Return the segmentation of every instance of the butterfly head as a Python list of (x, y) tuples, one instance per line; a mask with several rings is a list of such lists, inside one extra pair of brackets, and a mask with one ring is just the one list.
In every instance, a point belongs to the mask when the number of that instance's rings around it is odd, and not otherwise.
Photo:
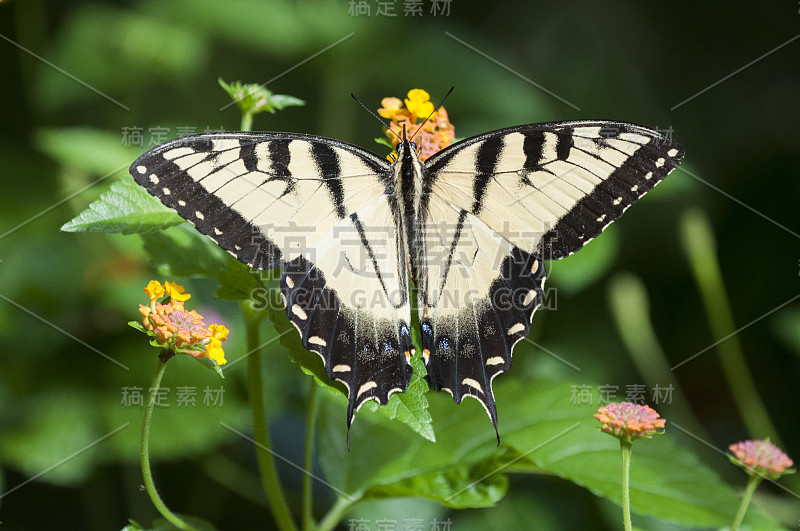
[(419, 156), (419, 150), (416, 144), (407, 137), (405, 125), (403, 125), (402, 137), (396, 147), (398, 157), (397, 160), (401, 162), (411, 162)]

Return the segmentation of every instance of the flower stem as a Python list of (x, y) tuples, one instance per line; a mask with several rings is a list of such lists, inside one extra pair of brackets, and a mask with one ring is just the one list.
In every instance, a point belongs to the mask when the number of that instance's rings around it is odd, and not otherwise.
[(263, 487), (272, 512), (279, 529), (286, 531), (296, 531), (297, 528), (292, 518), (284, 493), (280, 484), (271, 451), (264, 404), (260, 341), (259, 336), (259, 325), (266, 313), (251, 308), (246, 300), (240, 304), (245, 317), (247, 348), (248, 377), (249, 395), (253, 417), (253, 432), (256, 443), (256, 454)]
[(313, 464), (312, 458), (313, 454), (316, 411), (316, 397), (318, 384), (311, 379), (307, 411), (304, 464), (303, 495), (303, 531), (311, 531), (315, 526), (313, 513), (312, 494), (313, 490), (311, 473)]
[(625, 531), (632, 531), (631, 517), (630, 512), (630, 490), (629, 483), (630, 463), (632, 443), (629, 441), (620, 440), (622, 463), (622, 503), (624, 526)]
[(744, 518), (746, 512), (752, 499), (752, 497), (757, 487), (760, 483), (762, 479), (759, 475), (751, 475), (748, 482), (742, 501), (740, 505), (734, 521), (731, 527), (731, 531), (737, 531), (739, 528)]
[(244, 112), (241, 119), (240, 128), (241, 131), (250, 131), (252, 128), (253, 114), (249, 112)]
[(344, 516), (356, 502), (356, 500), (339, 497), (325, 516), (320, 522), (315, 531), (332, 531)]
[(682, 238), (696, 284), (702, 298), (713, 336), (718, 340), (715, 344), (719, 355), (721, 369), (731, 392), (734, 403), (751, 437), (756, 438), (760, 436), (769, 435), (776, 445), (782, 446), (777, 432), (759, 392), (738, 337), (728, 294), (724, 284), (717, 252), (717, 244), (707, 218), (703, 213), (697, 210), (691, 210), (682, 216)]
[(187, 524), (179, 517), (170, 511), (158, 494), (152, 476), (149, 459), (149, 430), (151, 422), (153, 410), (160, 385), (166, 366), (166, 362), (159, 359), (157, 370), (153, 378), (148, 394), (142, 426), (140, 454), (142, 471), (145, 488), (153, 504), (162, 516), (173, 525), (182, 530), (194, 531), (194, 528)]

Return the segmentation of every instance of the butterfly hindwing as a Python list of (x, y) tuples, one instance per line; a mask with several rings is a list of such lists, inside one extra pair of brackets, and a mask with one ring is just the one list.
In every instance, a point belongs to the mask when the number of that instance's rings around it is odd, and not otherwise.
[(492, 387), (493, 378), (509, 368), (514, 345), (528, 334), (533, 311), (541, 304), (545, 271), (541, 257), (523, 251), (510, 244), (478, 218), (465, 210), (456, 208), (434, 194), (421, 220), (425, 237), (421, 242), (421, 262), (418, 295), (423, 354), (431, 388), (449, 392), (457, 404), (465, 397), (475, 398), (483, 405), (496, 429), (497, 416)]
[(392, 202), (390, 166), (380, 157), (350, 144), (313, 136), (283, 133), (213, 133), (178, 138), (148, 151), (131, 166), (131, 174), (138, 183), (244, 263), (262, 269), (282, 266), (281, 289), (289, 319), (299, 330), (304, 346), (322, 356), (328, 376), (344, 383), (349, 391), (348, 425), (359, 406), (371, 398), (384, 405), (392, 392), (405, 391), (412, 374), (404, 353), (411, 351), (410, 319), (404, 246), (398, 231), (385, 230), (396, 225), (397, 206)]

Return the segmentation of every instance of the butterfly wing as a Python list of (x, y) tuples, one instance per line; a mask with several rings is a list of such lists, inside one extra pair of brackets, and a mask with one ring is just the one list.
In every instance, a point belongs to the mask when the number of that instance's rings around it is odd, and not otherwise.
[[(282, 267), (281, 290), (289, 319), (297, 327), (305, 347), (321, 355), (329, 377), (345, 383), (349, 393), (348, 426), (360, 405), (371, 399), (384, 404), (391, 393), (406, 390), (411, 372), (404, 353), (411, 349), (410, 320), (405, 253), (399, 231), (385, 230), (393, 226), (398, 210), (393, 198), (391, 173), (386, 160), (356, 146), (327, 138), (285, 133), (213, 133), (178, 138), (150, 150), (133, 163), (130, 171), (136, 182), (245, 264), (261, 269)], [(383, 227), (378, 235), (373, 227)]]
[(496, 428), (497, 417), (491, 386), (492, 378), (510, 367), (513, 346), (529, 333), (531, 316), (541, 302), (545, 272), (543, 259), (557, 259), (574, 253), (603, 230), (678, 165), (684, 150), (667, 136), (644, 127), (621, 122), (577, 121), (527, 125), (509, 128), (470, 138), (442, 150), (427, 161), (426, 189), (429, 201), (421, 215), (426, 235), (419, 282), (419, 308), (429, 375), (433, 388), (449, 390), (457, 403), (465, 396), (475, 397), (484, 405)]

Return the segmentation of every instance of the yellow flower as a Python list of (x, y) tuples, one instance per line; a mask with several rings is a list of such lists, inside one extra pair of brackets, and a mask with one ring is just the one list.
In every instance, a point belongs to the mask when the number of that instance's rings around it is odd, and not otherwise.
[(228, 335), (229, 331), (224, 325), (218, 324), (213, 324), (208, 327), (212, 337), (221, 341), (226, 340)]
[(429, 101), (430, 96), (427, 92), (421, 89), (413, 89), (408, 92), (408, 97), (405, 101), (406, 107), (413, 115), (424, 119), (434, 111), (433, 103)]
[(173, 282), (166, 281), (165, 284), (165, 290), (167, 295), (172, 299), (178, 301), (184, 301), (188, 300), (192, 296), (188, 293), (185, 293), (185, 289), (184, 287)]
[(148, 284), (144, 291), (148, 296), (151, 302), (151, 303), (156, 300), (160, 298), (165, 294), (165, 290), (161, 283), (155, 280), (151, 280)]
[(204, 353), (204, 355), (207, 355), (210, 359), (214, 361), (219, 365), (223, 365), (228, 362), (224, 357), (224, 352), (221, 346), (221, 341), (215, 337), (211, 337)]

